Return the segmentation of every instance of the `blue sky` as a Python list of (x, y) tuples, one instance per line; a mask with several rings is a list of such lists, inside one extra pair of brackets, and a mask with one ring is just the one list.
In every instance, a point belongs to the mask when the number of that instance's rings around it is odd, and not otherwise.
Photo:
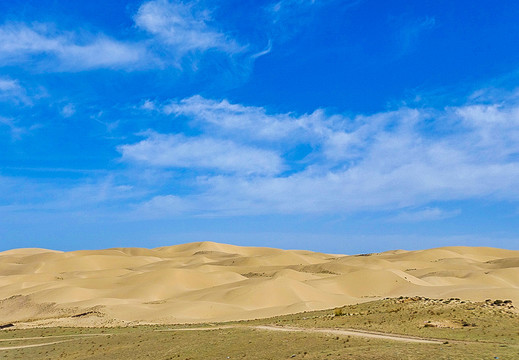
[(457, 245), (490, 246), (519, 249), (519, 4), (515, 1), (335, 1), (331, 0), (219, 1), (95, 1), (81, 2), (40, 0), (0, 2), (0, 250), (21, 247), (41, 247), (65, 250), (127, 246), (151, 247), (206, 240), (237, 244), (309, 249), (326, 252), (351, 253)]

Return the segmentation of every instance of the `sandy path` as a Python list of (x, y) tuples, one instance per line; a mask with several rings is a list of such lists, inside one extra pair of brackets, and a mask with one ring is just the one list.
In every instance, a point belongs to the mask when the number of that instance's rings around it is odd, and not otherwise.
[(23, 345), (8, 347), (0, 347), (0, 351), (3, 350), (10, 350), (28, 348), (37, 347), (51, 345), (66, 342), (72, 341), (75, 339), (70, 339), (72, 340), (64, 340), (46, 343), (37, 344)]
[[(108, 334), (102, 333), (104, 334), (79, 334), (61, 335), (51, 336), (31, 337), (27, 337), (4, 339), (0, 339), (0, 342), (20, 341), (27, 340), (36, 340), (53, 338), (76, 337), (74, 338), (83, 337), (104, 336), (108, 336), (112, 334)], [(0, 347), (0, 351), (5, 350), (10, 350), (28, 348), (44, 346), (62, 343), (76, 340), (78, 339), (70, 339), (68, 340), (61, 340), (52, 342), (37, 344), (22, 345), (6, 347)]]
[(255, 326), (256, 329), (272, 331), (298, 332), (315, 333), (320, 333), (338, 335), (354, 336), (389, 340), (409, 342), (419, 343), (440, 344), (444, 341), (409, 336), (386, 333), (349, 329), (346, 330), (334, 329), (300, 328), (294, 327), (282, 327), (270, 326), (264, 325), (266, 326)]
[(101, 336), (108, 336), (112, 334), (109, 334), (104, 333), (102, 334), (80, 334), (60, 335), (47, 336), (33, 337), (28, 337), (12, 338), (0, 339), (0, 342), (16, 341), (23, 340), (32, 340), (45, 339), (54, 338), (75, 337), (80, 337)]
[(250, 327), (246, 326), (237, 325), (231, 326), (211, 327), (185, 328), (158, 330), (156, 331), (202, 331), (217, 330), (233, 328), (251, 328), (261, 330), (272, 331), (295, 332), (318, 333), (337, 335), (355, 336), (360, 337), (409, 342), (419, 343), (442, 344), (444, 340), (429, 339), (410, 336), (386, 333), (365, 331), (363, 330), (347, 329), (343, 330), (339, 329), (326, 329), (310, 328), (288, 327), (281, 327), (265, 325), (255, 326)]

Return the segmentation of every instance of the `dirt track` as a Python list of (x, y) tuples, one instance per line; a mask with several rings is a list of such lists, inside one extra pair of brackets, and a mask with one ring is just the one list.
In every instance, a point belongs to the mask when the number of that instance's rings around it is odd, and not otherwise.
[(283, 327), (264, 325), (251, 327), (237, 325), (237, 326), (206, 327), (159, 330), (160, 331), (203, 331), (236, 328), (251, 328), (260, 330), (271, 331), (298, 332), (331, 334), (334, 335), (351, 336), (399, 341), (419, 343), (440, 344), (444, 341), (440, 340), (421, 338), (417, 337), (379, 332), (373, 332), (361, 330), (349, 329), (342, 330), (340, 329), (326, 329), (310, 328), (288, 327)]
[[(23, 340), (35, 340), (55, 338), (64, 338), (71, 337), (75, 338), (97, 336), (107, 336), (111, 334), (102, 334), (80, 334), (64, 335), (50, 336), (32, 337), (10, 338), (4, 339), (0, 339), (0, 342), (25, 341)], [(10, 350), (27, 348), (44, 346), (56, 344), (66, 342), (77, 340), (78, 339), (69, 339), (65, 340), (60, 340), (52, 342), (36, 344), (21, 345), (5, 347), (0, 347), (0, 351), (5, 350)]]
[(441, 340), (430, 339), (401, 335), (386, 333), (365, 331), (363, 330), (345, 329), (347, 330), (333, 329), (302, 328), (292, 327), (261, 326), (255, 326), (256, 329), (272, 331), (300, 332), (315, 333), (320, 333), (338, 335), (354, 336), (389, 340), (420, 343), (441, 344)]
[(38, 347), (43, 346), (52, 345), (65, 342), (72, 341), (74, 340), (72, 339), (70, 340), (65, 340), (57, 341), (46, 343), (37, 344), (23, 345), (7, 347), (0, 347), (0, 350), (10, 350), (27, 348)]

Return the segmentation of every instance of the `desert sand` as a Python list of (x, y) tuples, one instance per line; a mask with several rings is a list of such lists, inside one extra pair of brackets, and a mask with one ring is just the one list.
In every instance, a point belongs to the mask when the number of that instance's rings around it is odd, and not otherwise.
[(519, 251), (480, 247), (449, 247), (415, 251), (397, 250), (374, 254), (352, 255), (332, 255), (308, 251), (236, 246), (209, 242), (201, 242), (152, 249), (136, 248), (117, 248), (102, 250), (63, 252), (41, 249), (16, 249), (0, 253), (0, 325), (12, 323), (18, 326), (89, 326), (128, 325), (148, 323), (193, 323), (262, 318), (277, 315), (330, 308), (388, 297), (407, 296), (421, 296), (433, 298), (457, 298), (478, 301), (488, 299), (510, 299), (519, 304)]

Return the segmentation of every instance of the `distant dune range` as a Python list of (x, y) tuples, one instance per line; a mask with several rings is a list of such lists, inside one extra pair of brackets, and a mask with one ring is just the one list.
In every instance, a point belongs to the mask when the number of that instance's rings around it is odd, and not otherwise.
[(16, 249), (0, 253), (0, 325), (12, 323), (16, 326), (93, 326), (158, 323), (208, 322), (269, 317), (276, 315), (328, 308), (373, 300), (378, 298), (416, 295), (433, 298), (457, 298), (479, 301), (487, 299), (510, 299), (519, 304), (519, 251), (477, 247), (448, 247), (417, 251), (398, 250), (381, 253), (346, 256), (325, 254), (308, 251), (236, 246), (209, 242), (201, 242), (152, 249), (134, 248), (118, 248), (103, 250), (64, 252), (40, 249)]

